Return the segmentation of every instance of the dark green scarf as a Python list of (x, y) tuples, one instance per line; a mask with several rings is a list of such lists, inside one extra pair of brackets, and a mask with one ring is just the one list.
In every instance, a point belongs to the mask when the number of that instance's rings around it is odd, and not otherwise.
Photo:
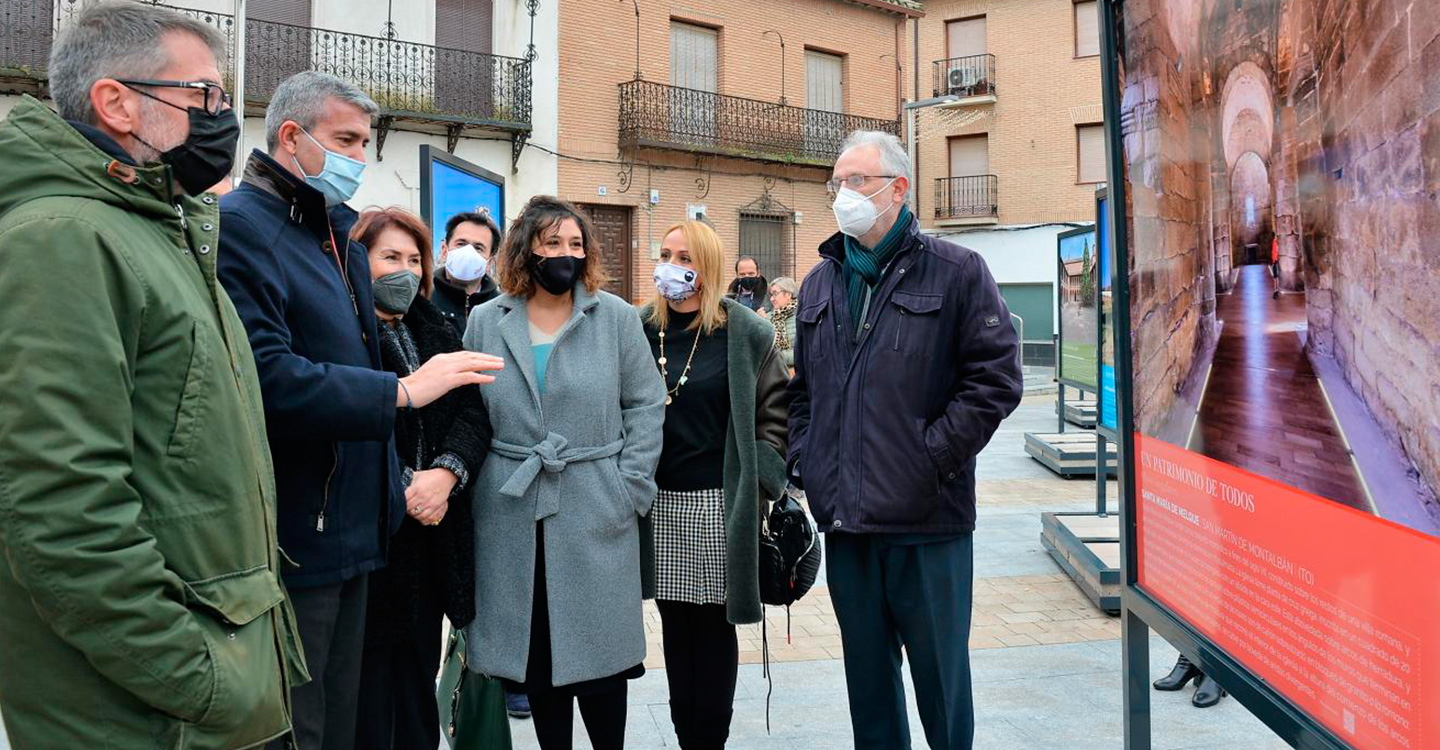
[(855, 330), (859, 331), (867, 288), (872, 288), (878, 285), (884, 270), (904, 244), (913, 217), (907, 205), (902, 205), (896, 221), (875, 248), (866, 248), (857, 240), (847, 235), (844, 237), (845, 255), (844, 269), (847, 286), (849, 308)]

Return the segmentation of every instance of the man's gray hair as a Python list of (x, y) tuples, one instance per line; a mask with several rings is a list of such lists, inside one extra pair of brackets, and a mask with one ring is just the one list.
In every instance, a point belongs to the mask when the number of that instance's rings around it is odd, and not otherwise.
[(267, 150), (273, 153), (277, 148), (280, 128), (287, 121), (294, 121), (308, 132), (315, 128), (324, 112), (326, 102), (332, 97), (355, 106), (371, 117), (379, 112), (379, 106), (360, 88), (331, 74), (314, 71), (305, 71), (293, 75), (278, 86), (270, 101), (265, 118)]
[(908, 200), (913, 181), (909, 155), (904, 143), (895, 135), (881, 131), (872, 131), (858, 130), (852, 132), (842, 143), (840, 151), (842, 155), (851, 149), (862, 146), (873, 146), (878, 150), (884, 172), (890, 175), (904, 176), (907, 180), (907, 188), (904, 198)]
[(780, 277), (771, 282), (770, 287), (772, 291), (779, 291), (789, 294), (793, 297), (798, 297), (800, 287), (796, 280), (790, 277)]
[(48, 69), (50, 93), (60, 117), (94, 125), (96, 120), (89, 94), (96, 81), (107, 78), (154, 78), (171, 63), (161, 39), (170, 33), (188, 33), (203, 41), (214, 55), (218, 67), (224, 66), (228, 51), (225, 37), (214, 27), (168, 8), (125, 1), (98, 3), (87, 8), (66, 28), (61, 31), (52, 48)]

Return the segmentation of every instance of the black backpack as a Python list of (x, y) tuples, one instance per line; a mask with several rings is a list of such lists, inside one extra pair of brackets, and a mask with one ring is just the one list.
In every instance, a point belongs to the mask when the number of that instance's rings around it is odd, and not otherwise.
[(805, 510), (787, 491), (775, 501), (760, 531), (759, 564), (760, 599), (766, 605), (788, 606), (803, 597), (815, 583), (819, 571), (822, 554), (817, 530)]

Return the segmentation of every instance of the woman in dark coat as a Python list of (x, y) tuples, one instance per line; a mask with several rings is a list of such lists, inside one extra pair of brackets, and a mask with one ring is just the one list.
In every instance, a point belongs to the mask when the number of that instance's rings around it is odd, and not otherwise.
[[(467, 486), (485, 458), (491, 438), (491, 424), (478, 387), (457, 389), (422, 409), (401, 409), (395, 424), (395, 442), (406, 490), (407, 517), (390, 541), (387, 566), (370, 574), (356, 741), (358, 749), (436, 748), (440, 741), (435, 686), (441, 652), (442, 616), (448, 616), (454, 628), (466, 626), (474, 617), (474, 527)], [(366, 210), (352, 233), (368, 250), (376, 303), (382, 361), (386, 369), (404, 378), (434, 356), (462, 350), (461, 339), (428, 297), (431, 291), (430, 234), (421, 219), (403, 210), (394, 208)]]
[(739, 302), (723, 298), (717, 280), (723, 270), (723, 248), (714, 231), (704, 223), (687, 220), (665, 233), (655, 274), (658, 295), (642, 312), (654, 359), (667, 391), (663, 449), (656, 475), (658, 494), (649, 516), (643, 569), (647, 596), (655, 597), (662, 624), (672, 720), (681, 750), (717, 750), (727, 743), (739, 665), (736, 625), (761, 621), (763, 613), (759, 592), (758, 541), (761, 511), (784, 490), (788, 426), (787, 369), (772, 326)]

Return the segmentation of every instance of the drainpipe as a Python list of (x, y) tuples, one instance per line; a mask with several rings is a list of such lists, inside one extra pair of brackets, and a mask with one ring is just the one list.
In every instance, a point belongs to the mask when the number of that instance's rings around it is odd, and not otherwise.
[[(921, 218), (920, 190), (920, 181), (921, 177), (918, 148), (915, 141), (917, 134), (916, 122), (917, 112), (913, 109), (908, 112), (909, 131), (907, 137), (911, 155), (913, 182), (911, 186), (913, 212), (917, 221)], [(920, 56), (919, 51), (920, 35), (919, 18), (912, 18), (912, 54), (913, 58), (912, 75), (913, 85), (911, 101), (919, 101), (920, 81)]]
[(234, 0), (234, 19), (235, 25), (233, 59), (232, 105), (238, 118), (241, 128), (240, 136), (237, 141), (237, 154), (232, 167), (231, 181), (237, 184), (241, 180), (248, 157), (244, 142), (245, 104), (246, 32), (247, 0)]

